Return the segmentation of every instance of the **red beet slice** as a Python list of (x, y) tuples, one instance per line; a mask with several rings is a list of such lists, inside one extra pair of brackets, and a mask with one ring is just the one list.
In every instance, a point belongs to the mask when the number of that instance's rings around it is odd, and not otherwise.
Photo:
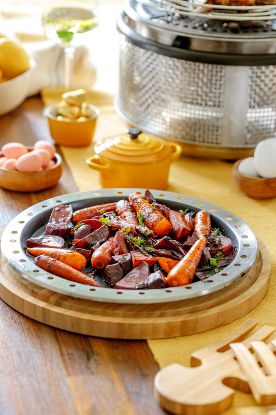
[(73, 213), (73, 210), (71, 205), (59, 205), (61, 206), (54, 207), (51, 214), (50, 218), (45, 230), (45, 234), (48, 235), (54, 235), (64, 237), (70, 234), (71, 230), (73, 226), (71, 222), (72, 217)]
[(148, 278), (147, 284), (149, 289), (157, 289), (166, 288), (168, 285), (165, 275), (159, 270), (155, 272), (150, 274)]
[(129, 251), (125, 238), (124, 233), (121, 231), (117, 231), (112, 241), (112, 251), (114, 255), (120, 255), (127, 254)]
[(30, 248), (34, 247), (38, 247), (57, 248), (63, 248), (65, 242), (63, 238), (58, 236), (40, 236), (42, 237), (37, 237), (29, 238), (26, 242), (26, 246)]
[(149, 269), (149, 265), (145, 262), (142, 262), (142, 263), (131, 271), (122, 279), (115, 284), (115, 288), (118, 289), (140, 289), (147, 288), (147, 283), (148, 277), (150, 273)]

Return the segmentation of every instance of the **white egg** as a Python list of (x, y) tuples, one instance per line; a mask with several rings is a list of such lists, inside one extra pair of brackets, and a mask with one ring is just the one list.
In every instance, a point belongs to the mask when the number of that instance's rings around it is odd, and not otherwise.
[(257, 146), (255, 150), (254, 157), (255, 166), (257, 171), (259, 175), (265, 178), (276, 178), (276, 138), (272, 138), (261, 141)]
[(258, 173), (255, 166), (254, 157), (250, 157), (242, 160), (239, 165), (239, 170), (242, 174), (246, 176), (259, 177)]

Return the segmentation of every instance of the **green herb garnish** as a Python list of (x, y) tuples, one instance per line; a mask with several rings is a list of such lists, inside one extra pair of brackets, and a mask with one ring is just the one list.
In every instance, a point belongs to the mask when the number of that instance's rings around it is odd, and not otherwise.
[(138, 237), (132, 237), (130, 238), (132, 242), (136, 245), (140, 247), (142, 245), (146, 243), (146, 240), (142, 238)]
[(214, 272), (217, 273), (219, 272), (219, 269), (218, 268), (214, 268)]
[(155, 250), (153, 247), (149, 246), (144, 248), (146, 250), (144, 251), (151, 252)]
[(217, 264), (218, 266), (216, 258), (210, 258), (210, 264), (211, 266), (215, 266), (216, 268)]
[(99, 210), (100, 215), (101, 214), (104, 214), (105, 213), (105, 209), (103, 209)]
[(137, 216), (138, 222), (140, 226), (144, 226), (143, 217), (143, 213), (141, 212), (137, 212)]
[(107, 226), (111, 225), (111, 221), (107, 218), (103, 217), (104, 218), (100, 218), (99, 221), (102, 222), (102, 223), (107, 225)]
[(78, 224), (73, 228), (75, 232), (77, 230), (82, 226), (86, 224), (85, 223), (80, 223)]
[(179, 211), (180, 214), (185, 215), (186, 211), (185, 209), (185, 211), (181, 209)]
[(66, 43), (70, 43), (72, 40), (74, 36), (74, 33), (70, 31), (66, 30), (59, 30), (56, 32), (58, 37), (64, 42)]
[(123, 231), (127, 233), (129, 233), (131, 231), (130, 227), (126, 226), (122, 228), (122, 232)]
[(221, 235), (221, 232), (219, 228), (212, 228), (211, 233), (212, 236), (217, 236)]
[(146, 229), (144, 233), (145, 233), (146, 236), (149, 236), (153, 234), (153, 231), (148, 229)]
[(215, 254), (215, 258), (220, 259), (221, 259), (225, 256), (224, 255), (222, 251), (218, 251), (216, 255)]

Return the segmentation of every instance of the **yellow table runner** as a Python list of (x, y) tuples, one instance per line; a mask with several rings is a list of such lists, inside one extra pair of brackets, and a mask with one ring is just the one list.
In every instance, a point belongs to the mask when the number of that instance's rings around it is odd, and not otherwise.
[[(158, 364), (162, 367), (175, 362), (189, 366), (189, 359), (192, 352), (207, 345), (225, 334), (247, 319), (257, 319), (262, 324), (271, 324), (276, 325), (276, 200), (259, 201), (248, 198), (239, 190), (232, 178), (232, 163), (224, 161), (204, 160), (183, 157), (171, 167), (169, 186), (167, 190), (185, 194), (204, 199), (209, 202), (219, 205), (241, 217), (265, 243), (272, 255), (273, 263), (271, 279), (268, 293), (260, 305), (245, 317), (226, 326), (203, 333), (174, 339), (154, 340), (148, 341), (149, 346)], [(93, 151), (92, 147), (76, 149), (62, 147), (63, 154), (70, 168), (79, 189), (83, 191), (99, 188), (99, 177), (97, 172), (89, 169), (85, 163), (86, 158), (92, 155)], [(97, 128), (96, 139), (103, 138), (126, 130), (126, 125), (116, 114), (112, 105), (112, 97), (104, 94), (94, 92), (89, 94), (89, 100), (100, 107), (102, 113)], [(255, 406), (252, 396), (237, 392), (235, 395), (234, 406), (225, 413), (225, 415), (260, 415), (266, 413), (265, 409)], [(57, 95), (44, 91), (43, 96), (44, 102), (48, 104), (57, 100)]]

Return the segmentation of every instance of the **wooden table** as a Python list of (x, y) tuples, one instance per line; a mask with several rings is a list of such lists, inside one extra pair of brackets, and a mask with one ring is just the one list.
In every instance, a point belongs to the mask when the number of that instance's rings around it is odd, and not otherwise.
[[(0, 365), (0, 415), (69, 415), (73, 414), (84, 415), (142, 415), (153, 415), (164, 414), (155, 401), (153, 395), (153, 380), (158, 367), (145, 341), (124, 341), (106, 340), (73, 334), (40, 324), (17, 313), (0, 300)], [(23, 105), (11, 113), (0, 118), (0, 146), (9, 141), (20, 141), (31, 146), (36, 140), (49, 138), (45, 120), (41, 116), (42, 105), (39, 98), (35, 97), (25, 101)], [(36, 193), (16, 193), (0, 190), (0, 231), (18, 213), (33, 204), (56, 195), (73, 192), (78, 189), (68, 168), (65, 164), (65, 170), (59, 185), (47, 191)]]

